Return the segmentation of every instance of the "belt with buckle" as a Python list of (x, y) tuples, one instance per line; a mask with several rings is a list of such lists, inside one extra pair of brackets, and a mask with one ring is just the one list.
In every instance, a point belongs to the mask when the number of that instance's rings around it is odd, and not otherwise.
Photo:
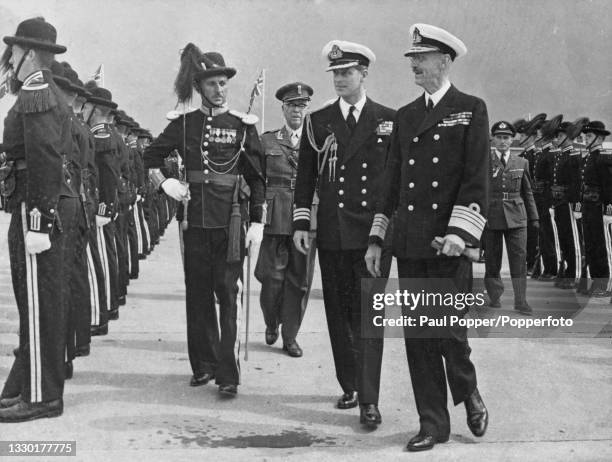
[(267, 177), (266, 184), (268, 187), (287, 188), (294, 190), (296, 185), (296, 178), (286, 179), (288, 178), (283, 178)]

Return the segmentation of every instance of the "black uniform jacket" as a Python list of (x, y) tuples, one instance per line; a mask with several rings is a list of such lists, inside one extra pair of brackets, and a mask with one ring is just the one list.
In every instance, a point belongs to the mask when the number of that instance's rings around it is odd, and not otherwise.
[[(176, 148), (181, 157), (190, 187), (191, 198), (188, 205), (188, 220), (189, 226), (205, 228), (221, 228), (229, 226), (234, 189), (235, 178), (239, 175), (243, 176), (250, 189), (250, 218), (252, 222), (262, 222), (265, 189), (264, 164), (262, 149), (255, 125), (245, 123), (238, 112), (222, 109), (211, 112), (207, 109), (203, 108), (185, 114), (170, 122), (161, 135), (144, 151), (144, 168), (164, 168), (164, 159)], [(244, 138), (243, 152), (236, 157)]]
[(317, 153), (309, 141), (306, 124), (301, 138), (294, 211), (294, 230), (310, 230), (309, 214), (314, 193), (317, 186), (319, 196), (317, 238), (318, 247), (328, 250), (366, 249), (368, 244), (368, 232), (374, 216), (374, 210), (377, 194), (383, 175), (387, 152), (395, 111), (379, 104), (367, 98), (352, 137), (341, 111), (338, 99), (332, 104), (310, 114), (315, 143), (318, 148), (322, 147), (327, 137), (333, 134), (337, 143), (337, 160), (335, 164), (335, 172), (330, 170), (329, 156), (321, 176), (318, 175), (319, 169)]
[(63, 101), (49, 70), (39, 70), (27, 77), (18, 93), (16, 101), (4, 121), (3, 143), (8, 161), (16, 161), (16, 189), (7, 202), (7, 212), (17, 211), (21, 202), (25, 202), (28, 214), (28, 230), (47, 233), (52, 231), (55, 220), (59, 197), (79, 197), (80, 160), (74, 157), (76, 152), (72, 128), (72, 110)]
[(377, 207), (377, 214), (370, 233), (374, 239), (384, 239), (389, 218), (397, 211), (393, 237), (393, 252), (399, 258), (433, 258), (437, 252), (430, 246), (434, 237), (455, 234), (459, 236), (470, 246), (478, 246), (488, 210), (489, 152), (488, 116), (485, 103), (481, 99), (460, 92), (452, 85), (431, 112), (426, 111), (424, 94), (398, 111), (395, 120), (382, 192)]
[(495, 150), (492, 150), (490, 157), (491, 174), (489, 207), (487, 218), (487, 228), (494, 230), (499, 230), (526, 227), (528, 222), (538, 220), (537, 210), (531, 189), (531, 183), (529, 173), (529, 165), (527, 160), (510, 153), (506, 166), (504, 167)]

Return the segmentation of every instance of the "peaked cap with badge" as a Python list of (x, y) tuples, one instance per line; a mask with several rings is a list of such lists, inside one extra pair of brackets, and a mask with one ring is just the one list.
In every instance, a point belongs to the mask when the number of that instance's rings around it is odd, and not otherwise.
[(332, 40), (323, 47), (322, 56), (330, 62), (326, 71), (331, 71), (335, 69), (344, 69), (360, 65), (368, 67), (376, 62), (376, 56), (370, 48), (360, 44), (348, 41), (336, 40)]
[(516, 130), (514, 126), (510, 123), (506, 121), (500, 121), (492, 125), (491, 131), (491, 135), (493, 136), (500, 135), (504, 135), (502, 134), (513, 136), (516, 134)]
[(302, 82), (292, 82), (294, 83), (289, 83), (282, 86), (276, 91), (275, 96), (279, 101), (287, 102), (292, 101), (299, 100), (310, 101), (311, 97), (314, 92), (312, 88), (308, 85)]
[(409, 32), (412, 39), (412, 43), (410, 48), (404, 55), (409, 56), (422, 53), (437, 52), (450, 55), (452, 60), (456, 58), (464, 56), (467, 52), (467, 48), (461, 40), (447, 31), (438, 27), (427, 24), (419, 23), (411, 26)]

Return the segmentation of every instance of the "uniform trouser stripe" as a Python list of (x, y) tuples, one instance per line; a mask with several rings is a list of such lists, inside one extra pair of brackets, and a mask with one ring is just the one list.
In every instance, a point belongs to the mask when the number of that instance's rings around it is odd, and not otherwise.
[[(132, 269), (132, 264), (133, 264), (131, 256), (132, 256), (131, 245), (132, 244), (130, 239), (128, 235), (126, 240), (126, 244), (127, 262), (128, 274), (132, 274), (133, 268)], [(127, 222), (127, 216), (126, 218), (126, 227), (130, 226)]]
[(95, 326), (99, 325), (100, 321), (100, 313), (99, 296), (97, 280), (93, 258), (91, 251), (90, 245), (88, 243), (86, 246), (87, 260), (88, 274), (88, 278), (90, 291), (90, 303), (92, 308), (91, 313), (91, 325)]
[(147, 245), (148, 248), (146, 249), (147, 251), (150, 249), (151, 245), (151, 241), (149, 228), (147, 220), (145, 219), (144, 218), (144, 211), (143, 213), (141, 208), (138, 212), (143, 214), (142, 216), (143, 220), (142, 219), (143, 228), (145, 233)]
[(561, 254), (560, 245), (557, 226), (556, 225), (555, 216), (555, 212), (554, 208), (549, 208), (549, 212), (551, 217), (552, 230), (553, 234), (555, 249), (556, 258), (557, 266), (561, 261)]
[(111, 300), (110, 279), (108, 257), (105, 236), (104, 237), (103, 227), (97, 227), (98, 243), (98, 248), (102, 264), (104, 276), (106, 298), (107, 304), (107, 311), (111, 311)]
[(578, 226), (571, 207), (571, 204), (567, 204), (569, 211), (570, 222), (572, 231), (573, 241), (575, 256), (575, 265), (576, 270), (575, 277), (576, 282), (578, 282), (582, 276), (582, 258), (580, 241), (580, 237), (578, 229)]
[[(243, 302), (242, 304), (243, 290), (242, 275), (237, 279), (236, 283), (238, 291), (236, 295), (236, 336), (234, 346), (234, 356), (236, 361), (236, 365), (239, 375), (240, 373), (240, 365), (239, 361), (240, 347), (241, 325), (243, 314)], [(251, 276), (247, 274), (247, 278)]]
[(135, 203), (132, 209), (132, 212), (134, 216), (135, 227), (137, 236), (137, 252), (140, 256), (143, 252), (143, 247), (142, 232), (138, 207), (138, 203)]
[(604, 233), (606, 248), (607, 260), (609, 272), (608, 275), (607, 287), (606, 290), (612, 290), (612, 238), (611, 234), (612, 230), (612, 223), (607, 223), (605, 218), (603, 224), (604, 229)]
[(24, 250), (25, 254), (28, 302), (29, 340), (30, 379), (31, 393), (31, 402), (38, 402), (42, 401), (42, 385), (40, 344), (39, 321), (38, 287), (37, 266), (37, 257), (28, 253), (25, 243), (28, 229), (26, 211), (26, 205), (25, 202), (21, 204), (22, 216), (22, 224), (24, 236)]

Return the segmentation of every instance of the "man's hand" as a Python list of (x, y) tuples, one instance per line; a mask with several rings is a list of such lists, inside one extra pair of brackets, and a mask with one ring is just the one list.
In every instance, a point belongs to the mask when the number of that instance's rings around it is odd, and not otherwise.
[(539, 220), (532, 220), (530, 221), (529, 222), (529, 227), (534, 230), (538, 230), (539, 228)]
[(365, 260), (367, 268), (370, 273), (373, 277), (381, 277), (380, 266), (382, 250), (380, 246), (376, 244), (370, 244), (365, 255)]
[(582, 218), (582, 212), (572, 211), (574, 212), (572, 212), (575, 219), (578, 220)]
[(50, 239), (48, 234), (28, 231), (25, 237), (25, 243), (26, 249), (29, 254), (38, 254), (43, 252), (51, 248), (51, 244)]
[(190, 195), (189, 188), (188, 184), (180, 182), (178, 179), (170, 178), (162, 182), (161, 187), (166, 194), (172, 198), (179, 202), (190, 199)]
[(294, 244), (298, 251), (305, 255), (307, 254), (310, 247), (310, 242), (309, 231), (296, 230), (293, 236), (293, 240)]
[(438, 251), (438, 255), (442, 254), (451, 257), (456, 257), (461, 256), (465, 247), (465, 243), (463, 239), (457, 235), (453, 234), (448, 234), (443, 237), (442, 246), (442, 250)]
[(107, 224), (110, 223), (111, 219), (110, 217), (105, 217), (100, 215), (96, 215), (95, 218), (97, 228), (98, 227), (102, 227)]
[(249, 227), (246, 236), (245, 241), (245, 245), (247, 249), (252, 244), (254, 248), (261, 244), (263, 238), (264, 224), (260, 223), (252, 223)]

